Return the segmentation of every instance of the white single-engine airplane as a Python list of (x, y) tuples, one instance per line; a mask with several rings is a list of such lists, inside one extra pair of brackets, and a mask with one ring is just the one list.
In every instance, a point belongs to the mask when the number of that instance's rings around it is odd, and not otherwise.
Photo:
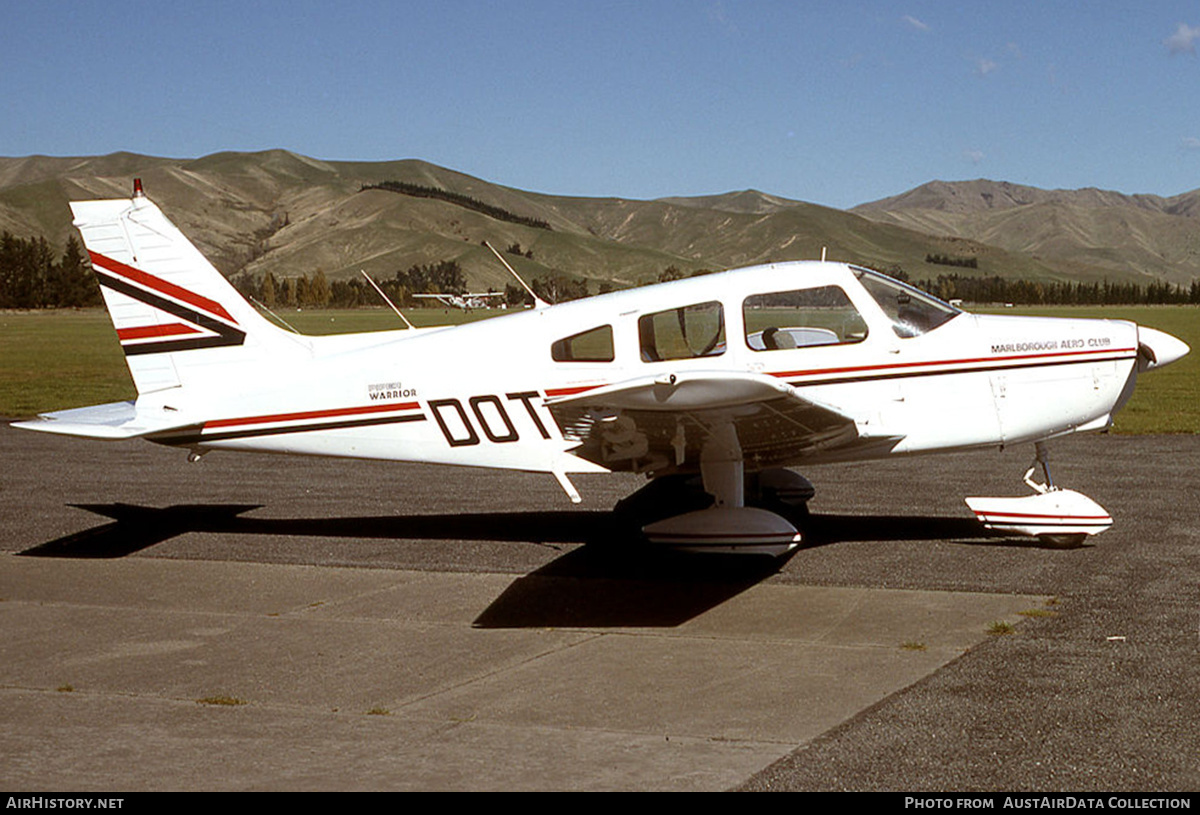
[(775, 263), (613, 293), (453, 327), (313, 337), (288, 333), (265, 320), (135, 186), (133, 199), (75, 202), (73, 208), (138, 393), (137, 400), (49, 413), (16, 427), (100, 439), (140, 438), (188, 449), (192, 460), (210, 450), (240, 450), (465, 465), (552, 473), (573, 501), (580, 500), (569, 473), (631, 471), (651, 477), (640, 504), (654, 507), (642, 529), (651, 542), (692, 551), (787, 552), (802, 540), (787, 508), (803, 509), (812, 487), (786, 466), (1036, 442), (1045, 477), (1026, 498), (968, 498), (983, 524), (1070, 545), (1111, 525), (1109, 514), (1087, 497), (1052, 485), (1042, 441), (1069, 433), (1104, 429), (1131, 393), (1138, 374), (1183, 357), (1189, 347), (1168, 334), (1124, 321), (972, 315), (871, 270), (834, 262)]
[(482, 293), (447, 294), (441, 293), (423, 293), (411, 294), (413, 298), (435, 299), (447, 306), (458, 308), (465, 311), (491, 307), (490, 298), (497, 298), (506, 296), (503, 292), (487, 292)]

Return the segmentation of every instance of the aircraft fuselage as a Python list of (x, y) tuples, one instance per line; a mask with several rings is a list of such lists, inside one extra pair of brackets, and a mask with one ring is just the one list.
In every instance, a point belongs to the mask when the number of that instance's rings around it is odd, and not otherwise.
[[(545, 401), (639, 378), (730, 371), (762, 375), (790, 385), (799, 394), (853, 418), (860, 440), (816, 449), (793, 464), (1000, 445), (1104, 427), (1137, 372), (1138, 326), (1126, 321), (977, 315), (954, 312), (935, 328), (904, 336), (846, 264), (804, 262), (776, 264), (631, 290), (445, 329), (300, 338), (265, 371), (257, 365), (232, 400), (222, 383), (238, 376), (212, 352), (195, 371), (198, 386), (209, 369), (214, 376), (210, 387), (188, 387), (196, 395), (187, 412), (205, 417), (200, 427), (156, 440), (199, 449), (217, 448), (433, 462), (542, 471), (640, 468), (636, 459), (589, 462), (568, 454), (578, 441), (565, 438)], [(705, 354), (648, 360), (639, 320), (696, 304), (713, 304), (724, 335)], [(785, 303), (773, 309), (784, 322), (813, 317), (850, 328), (829, 330), (826, 343), (767, 349), (753, 339), (773, 294), (813, 290), (828, 302), (805, 309)], [(554, 359), (555, 342), (609, 327), (612, 335), (595, 359)], [(862, 439), (894, 439), (886, 444), (864, 444)], [(707, 330), (700, 315), (695, 331)]]

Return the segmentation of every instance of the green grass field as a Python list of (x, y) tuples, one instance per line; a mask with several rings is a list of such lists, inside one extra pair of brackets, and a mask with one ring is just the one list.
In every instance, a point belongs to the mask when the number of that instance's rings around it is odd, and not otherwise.
[[(43, 412), (130, 399), (136, 395), (107, 311), (99, 309), (0, 312), (0, 417), (27, 418)], [(387, 308), (372, 309), (289, 311), (280, 316), (302, 333), (323, 335), (404, 328), (398, 318)], [(506, 313), (502, 311), (475, 311), (468, 313), (455, 309), (415, 309), (404, 312), (417, 327), (445, 324), (456, 324)]]
[[(0, 312), (0, 416), (12, 418), (29, 417), (41, 412), (133, 398), (135, 393), (106, 311), (92, 310), (29, 312)], [(1073, 307), (1004, 309), (995, 313), (1127, 319), (1171, 333), (1196, 349), (1181, 361), (1140, 378), (1134, 398), (1116, 417), (1115, 431), (1125, 433), (1200, 433), (1200, 308), (1181, 306)], [(394, 329), (401, 325), (394, 314), (385, 309), (289, 312), (282, 316), (297, 329), (306, 333), (321, 334)], [(465, 313), (457, 310), (419, 309), (406, 312), (416, 325), (459, 323), (504, 313), (483, 311)]]
[(27, 417), (46, 410), (75, 407), (133, 398), (135, 394), (115, 333), (106, 311), (101, 308), (75, 311), (0, 312), (0, 417)]
[[(288, 311), (279, 312), (280, 316), (294, 328), (304, 334), (321, 335), (402, 329), (404, 325), (389, 308), (365, 308), (363, 309)], [(501, 315), (509, 312), (501, 310), (476, 310), (467, 312), (454, 308), (404, 309), (405, 316), (417, 327), (426, 327), (440, 325), (455, 325)]]

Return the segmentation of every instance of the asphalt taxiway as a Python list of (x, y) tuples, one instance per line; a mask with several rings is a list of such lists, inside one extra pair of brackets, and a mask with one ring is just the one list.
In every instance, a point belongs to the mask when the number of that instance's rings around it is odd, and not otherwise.
[(266, 789), (601, 789), (1192, 790), (1200, 788), (1200, 613), (1200, 528), (1195, 509), (1200, 437), (1082, 437), (1052, 445), (1056, 480), (1093, 496), (1116, 517), (1115, 527), (1080, 550), (1061, 551), (981, 532), (960, 500), (968, 494), (1023, 494), (1019, 479), (1033, 451), (986, 452), (806, 469), (817, 489), (807, 547), (780, 561), (658, 556), (627, 547), (606, 510), (641, 482), (616, 475), (580, 478), (585, 504), (573, 508), (549, 476), (387, 464), (215, 453), (189, 465), (183, 452), (141, 443), (105, 444), (26, 433), (0, 428), (0, 691), (0, 784), (11, 790)]

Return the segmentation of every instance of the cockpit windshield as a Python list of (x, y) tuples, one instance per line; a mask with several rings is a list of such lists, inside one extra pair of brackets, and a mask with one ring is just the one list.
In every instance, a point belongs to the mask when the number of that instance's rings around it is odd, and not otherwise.
[(898, 337), (907, 338), (918, 336), (933, 330), (945, 323), (961, 312), (952, 306), (915, 288), (873, 271), (856, 267), (852, 267), (863, 286), (892, 322), (892, 328)]

